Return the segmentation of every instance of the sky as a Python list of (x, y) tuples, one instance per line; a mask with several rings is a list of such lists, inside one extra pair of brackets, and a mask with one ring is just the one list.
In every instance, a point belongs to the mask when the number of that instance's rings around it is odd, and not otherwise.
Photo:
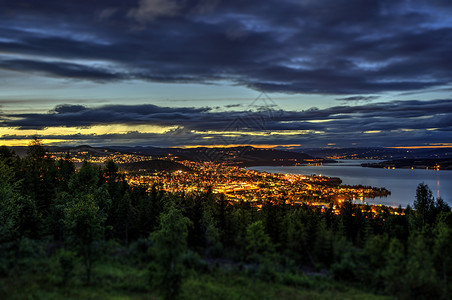
[(338, 147), (452, 147), (452, 2), (448, 0), (214, 0), (103, 0), (81, 1), (41, 0), (0, 0), (0, 145), (27, 145), (34, 136), (39, 136), (46, 145), (82, 145), (104, 146), (113, 145), (175, 147), (246, 145), (287, 148)]

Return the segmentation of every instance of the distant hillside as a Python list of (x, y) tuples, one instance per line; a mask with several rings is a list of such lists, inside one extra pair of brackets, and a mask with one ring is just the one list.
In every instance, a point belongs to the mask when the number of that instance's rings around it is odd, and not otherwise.
[(169, 148), (163, 148), (148, 146), (111, 146), (109, 148), (119, 152), (126, 153), (141, 155), (156, 156), (163, 156), (167, 155), (170, 151)]
[(127, 163), (119, 164), (118, 165), (120, 169), (132, 172), (142, 171), (153, 172), (167, 171), (171, 172), (180, 170), (185, 171), (190, 171), (191, 169), (177, 162), (164, 160), (151, 160), (147, 161), (143, 161), (131, 163)]
[[(47, 147), (51, 152), (62, 153), (69, 152), (75, 157), (81, 158), (88, 157), (97, 157), (121, 153), (157, 157), (172, 155), (182, 159), (197, 161), (209, 161), (236, 164), (243, 166), (268, 165), (290, 165), (303, 164), (311, 162), (327, 162), (322, 158), (317, 158), (305, 153), (283, 150), (256, 148), (249, 146), (222, 148), (210, 148), (206, 147), (188, 148), (168, 148), (146, 147), (130, 147), (122, 146), (94, 147), (85, 145), (74, 147)], [(13, 147), (16, 153), (20, 152), (19, 156), (25, 156), (27, 147)]]
[(360, 164), (364, 167), (381, 168), (404, 168), (423, 169), (427, 169), (452, 170), (452, 159), (403, 159), (399, 160), (392, 160), (376, 163), (372, 163)]
[[(108, 147), (93, 147), (88, 145), (72, 146), (43, 146), (51, 152), (58, 152), (63, 153), (70, 152), (71, 154), (84, 153), (91, 156), (100, 156), (108, 154), (112, 154), (120, 152), (115, 150)], [(25, 156), (28, 148), (27, 146), (15, 146), (9, 147), (18, 155), (21, 157)]]
[(94, 147), (87, 145), (79, 145), (81, 146), (69, 147), (61, 147), (55, 146), (47, 147), (50, 151), (55, 152), (70, 152), (71, 154), (80, 153), (86, 153), (87, 155), (94, 156), (102, 156), (108, 154), (113, 154), (118, 152), (117, 150), (111, 149), (107, 147)]
[(232, 147), (226, 148), (222, 147), (214, 148), (207, 147), (187, 148), (168, 148), (146, 147), (133, 147), (113, 146), (109, 148), (119, 151), (141, 155), (164, 156), (170, 154), (176, 156), (180, 159), (184, 159), (198, 161), (209, 161), (233, 163), (250, 166), (253, 165), (293, 165), (299, 163), (304, 163), (315, 160), (320, 161), (324, 161), (324, 159), (317, 159), (307, 154), (298, 152), (272, 149), (255, 148), (250, 146)]
[(13, 147), (7, 147), (11, 149), (16, 153), (14, 154), (16, 154), (20, 157), (24, 157), (26, 155), (28, 147), (26, 146), (15, 146)]
[[(163, 148), (148, 146), (120, 146), (94, 147), (87, 145), (72, 147), (63, 147), (55, 146), (45, 147), (54, 152), (69, 152), (73, 154), (85, 152), (90, 156), (98, 156), (121, 153), (158, 157), (165, 156), (169, 154), (176, 155), (182, 159), (199, 160), (204, 161), (235, 162), (245, 164), (264, 164), (286, 165), (301, 163), (318, 158), (327, 159), (370, 159), (385, 160), (408, 159), (437, 159), (452, 158), (452, 148), (418, 149), (402, 149), (375, 147), (361, 148), (311, 148), (291, 150), (285, 150), (254, 148), (250, 146), (223, 148), (210, 148), (206, 147), (190, 148)], [(27, 147), (11, 147), (18, 155), (22, 157), (26, 155)]]
[(267, 165), (292, 165), (305, 163), (313, 161), (324, 161), (324, 159), (317, 159), (307, 154), (296, 152), (272, 149), (266, 149), (256, 148), (249, 146), (245, 146), (241, 147), (219, 148), (207, 148), (203, 147), (184, 149), (171, 149), (171, 154), (184, 158), (192, 160), (211, 161), (231, 163), (235, 163), (244, 166)]
[(302, 151), (313, 156), (335, 159), (375, 159), (382, 160), (405, 159), (432, 158), (452, 158), (452, 148), (420, 149), (406, 149), (384, 148), (338, 148), (336, 149), (313, 148), (309, 149), (303, 149)]

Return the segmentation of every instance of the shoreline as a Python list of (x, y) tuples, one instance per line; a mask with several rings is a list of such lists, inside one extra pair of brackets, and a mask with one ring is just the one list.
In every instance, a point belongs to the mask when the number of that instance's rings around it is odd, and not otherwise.
[[(447, 184), (452, 178), (452, 172), (441, 172), (442, 170), (435, 172), (423, 169), (393, 169), (389, 170), (381, 168), (363, 168), (359, 162), (363, 162), (365, 160), (345, 160), (338, 163), (319, 166), (293, 166), (289, 167), (261, 166), (251, 167), (251, 169), (258, 171), (264, 171), (272, 173), (296, 174), (308, 176), (314, 174), (319, 174), (330, 177), (339, 177), (346, 184), (384, 187), (391, 191), (391, 195), (386, 197), (364, 198), (363, 200), (370, 205), (378, 205), (380, 204), (393, 207), (412, 205), (415, 199), (417, 184), (424, 182), (430, 187), (435, 198), (442, 197), (447, 203), (452, 204), (452, 187)], [(362, 201), (360, 196), (357, 200)]]

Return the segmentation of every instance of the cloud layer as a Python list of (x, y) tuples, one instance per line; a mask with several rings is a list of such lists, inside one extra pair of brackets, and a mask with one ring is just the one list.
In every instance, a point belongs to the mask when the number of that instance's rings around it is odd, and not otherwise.
[[(325, 109), (311, 109), (303, 111), (293, 111), (277, 110), (272, 106), (256, 105), (244, 111), (220, 111), (209, 108), (195, 108), (189, 107), (175, 108), (150, 105), (110, 105), (95, 107), (88, 107), (81, 105), (61, 105), (46, 113), (12, 114), (3, 114), (1, 123), (4, 128), (19, 128), (14, 135), (4, 134), (1, 139), (22, 139), (31, 138), (26, 134), (20, 135), (21, 129), (24, 133), (31, 129), (40, 130), (52, 128), (71, 128), (78, 127), (89, 128), (93, 126), (114, 125), (130, 126), (130, 131), (119, 133), (115, 132), (105, 133), (46, 135), (42, 138), (58, 140), (65, 139), (75, 144), (83, 143), (98, 144), (124, 143), (138, 145), (169, 146), (199, 145), (250, 144), (272, 144), (276, 145), (299, 144), (305, 147), (322, 147), (332, 143), (342, 147), (357, 146), (414, 146), (434, 144), (449, 143), (452, 130), (452, 99), (429, 101), (396, 101), (388, 103), (373, 103), (354, 106), (337, 106)], [(134, 126), (151, 126), (170, 129), (158, 133), (133, 130)]]
[[(452, 81), (452, 2), (443, 0), (420, 0), (400, 1), (378, 0), (269, 0), (265, 1), (213, 0), (98, 0), (87, 2), (62, 1), (0, 0), (0, 74), (14, 74), (7, 78), (0, 78), (1, 82), (27, 81), (31, 77), (80, 87), (87, 82), (96, 86), (106, 83), (141, 82), (216, 84), (230, 84), (265, 92), (279, 92), (287, 94), (328, 94), (329, 99), (337, 99), (334, 107), (301, 111), (280, 109), (267, 103), (249, 106), (229, 102), (221, 107), (212, 100), (205, 102), (206, 107), (168, 107), (149, 104), (137, 105), (132, 95), (124, 98), (123, 105), (84, 106), (90, 99), (57, 106), (46, 113), (26, 113), (34, 103), (6, 94), (1, 95), (0, 104), (8, 108), (0, 114), (0, 140), (28, 139), (32, 132), (42, 133), (44, 138), (76, 143), (105, 144), (115, 143), (166, 146), (226, 144), (299, 144), (306, 146), (325, 146), (332, 143), (338, 146), (395, 146), (449, 143), (452, 126), (452, 99), (388, 101), (388, 97), (400, 91), (401, 98), (432, 99), (441, 97), (432, 93), (433, 89), (447, 95)], [(83, 94), (65, 95), (63, 88), (59, 99), (56, 95), (50, 103), (68, 103), (70, 98), (83, 98)], [(112, 126), (111, 131), (76, 131), (77, 127), (87, 129), (98, 126)], [(36, 93), (45, 102), (45, 96), (39, 95), (39, 87), (30, 83), (27, 95)], [(162, 130), (141, 130), (147, 126)], [(69, 129), (59, 133), (58, 128)]]
[(122, 1), (118, 0), (98, 0), (87, 3), (50, 0), (36, 2), (29, 0), (1, 0), (0, 5), (0, 69), (60, 78), (102, 82), (135, 79), (160, 82), (185, 82), (208, 83), (225, 80), (261, 91), (290, 93), (371, 94), (390, 91), (408, 91), (448, 85), (452, 82), (452, 55), (452, 23), (449, 17), (452, 12), (451, 1), (327, 0), (269, 0), (265, 1), (149, 0)]

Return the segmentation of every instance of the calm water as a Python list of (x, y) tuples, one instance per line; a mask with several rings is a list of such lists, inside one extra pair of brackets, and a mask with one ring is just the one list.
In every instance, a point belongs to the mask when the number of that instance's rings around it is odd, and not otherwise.
[(283, 167), (267, 166), (254, 167), (250, 168), (259, 171), (264, 171), (274, 173), (285, 173), (309, 175), (316, 174), (331, 177), (338, 177), (342, 179), (343, 184), (356, 185), (361, 184), (366, 186), (383, 187), (391, 191), (391, 195), (387, 197), (368, 199), (364, 201), (371, 204), (382, 204), (392, 206), (402, 205), (404, 207), (412, 204), (415, 198), (416, 188), (419, 183), (423, 182), (429, 186), (433, 193), (434, 197), (441, 197), (452, 206), (452, 171), (440, 171), (417, 169), (394, 169), (364, 168), (359, 165), (364, 162), (375, 162), (367, 160), (343, 160), (335, 164), (325, 164), (322, 166), (287, 166)]

